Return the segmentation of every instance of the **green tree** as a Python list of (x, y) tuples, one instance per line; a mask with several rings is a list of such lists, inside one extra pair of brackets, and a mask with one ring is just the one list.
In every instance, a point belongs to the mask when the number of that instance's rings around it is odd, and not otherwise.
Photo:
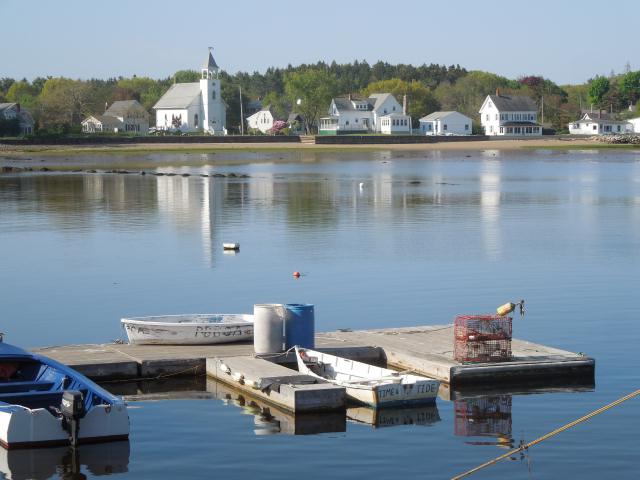
[(640, 71), (630, 71), (623, 76), (621, 80), (619, 85), (620, 93), (623, 98), (623, 100), (629, 104), (633, 104), (637, 103), (640, 98)]
[(9, 88), (6, 95), (6, 100), (9, 102), (17, 102), (26, 107), (31, 107), (35, 104), (36, 97), (39, 92), (26, 80), (21, 80), (12, 84)]
[(279, 94), (275, 92), (269, 92), (261, 101), (264, 109), (269, 105), (271, 106), (272, 113), (276, 119), (287, 120), (289, 109), (290, 111), (290, 104), (284, 96)]
[(297, 107), (293, 107), (304, 117), (305, 125), (305, 131), (309, 133), (317, 128), (317, 123), (320, 116), (328, 110), (331, 100), (337, 93), (337, 83), (336, 78), (325, 69), (311, 68), (301, 71), (285, 74), (284, 81), (285, 90), (288, 100)]
[(174, 73), (173, 78), (174, 83), (189, 83), (198, 81), (201, 77), (201, 73), (194, 70), (181, 70)]
[(601, 108), (601, 106), (605, 97), (609, 91), (611, 86), (608, 78), (603, 76), (597, 76), (589, 83), (588, 94), (588, 98), (591, 103)]
[(40, 123), (42, 128), (49, 131), (63, 133), (78, 128), (83, 117), (98, 110), (98, 101), (94, 96), (89, 82), (64, 78), (49, 78), (45, 83), (39, 98), (41, 108)]

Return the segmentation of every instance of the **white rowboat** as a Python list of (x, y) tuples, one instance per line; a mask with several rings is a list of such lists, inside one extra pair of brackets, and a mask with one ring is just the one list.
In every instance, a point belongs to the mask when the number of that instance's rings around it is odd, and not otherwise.
[(172, 315), (122, 318), (121, 322), (127, 334), (130, 344), (202, 345), (237, 342), (251, 340), (253, 336), (253, 315), (249, 314), (185, 314), (181, 315)]
[(378, 367), (312, 350), (295, 347), (298, 369), (301, 373), (325, 379), (337, 385), (345, 387), (347, 396), (353, 400), (374, 407), (386, 407), (413, 404), (423, 404), (434, 403), (438, 392), (439, 381), (421, 376), (400, 373), (389, 369)]

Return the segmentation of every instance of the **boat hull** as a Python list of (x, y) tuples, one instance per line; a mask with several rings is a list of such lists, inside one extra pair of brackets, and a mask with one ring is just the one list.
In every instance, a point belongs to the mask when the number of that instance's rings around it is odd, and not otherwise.
[(126, 332), (130, 344), (183, 345), (205, 345), (249, 341), (253, 339), (253, 315), (233, 314), (195, 314), (155, 317), (122, 318), (121, 322)]
[(371, 365), (307, 349), (296, 348), (296, 356), (299, 372), (327, 380), (337, 385), (345, 387), (347, 396), (353, 401), (376, 408), (392, 407), (410, 405), (426, 405), (435, 403), (439, 387), (439, 381), (419, 376), (399, 373), (392, 370)]
[[(56, 446), (69, 444), (69, 434), (63, 429), (61, 418), (54, 417), (47, 409), (30, 409), (16, 405), (0, 404), (0, 445), (6, 449), (34, 448)], [(106, 442), (118, 440), (127, 440), (129, 433), (129, 420), (125, 403), (113, 405), (96, 405), (80, 420), (79, 443), (89, 443)]]
[(34, 354), (8, 344), (0, 343), (0, 445), (7, 449), (28, 448), (70, 444), (69, 432), (65, 427), (64, 414), (69, 415), (69, 403), (63, 404), (63, 398), (66, 392), (72, 392), (81, 404), (73, 403), (73, 410), (79, 412), (77, 438), (78, 443), (102, 442), (127, 439), (129, 434), (129, 419), (125, 402), (120, 398), (113, 395), (81, 374), (67, 366), (50, 358)]

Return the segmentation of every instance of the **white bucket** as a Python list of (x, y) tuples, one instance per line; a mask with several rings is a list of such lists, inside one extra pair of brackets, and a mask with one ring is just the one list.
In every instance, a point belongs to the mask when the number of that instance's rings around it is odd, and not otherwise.
[(283, 351), (284, 337), (284, 316), (285, 310), (283, 304), (254, 304), (254, 350), (256, 354), (278, 353)]

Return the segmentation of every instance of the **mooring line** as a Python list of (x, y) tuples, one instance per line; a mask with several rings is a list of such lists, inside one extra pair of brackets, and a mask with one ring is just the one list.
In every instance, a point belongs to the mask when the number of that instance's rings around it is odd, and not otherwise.
[(640, 389), (631, 393), (592, 412), (550, 432), (530, 442), (525, 443), (514, 449), (500, 456), (454, 477), (450, 480), (457, 480), (466, 477), (500, 461), (539, 443), (560, 433), (578, 424), (588, 420), (630, 399), (640, 395)]

